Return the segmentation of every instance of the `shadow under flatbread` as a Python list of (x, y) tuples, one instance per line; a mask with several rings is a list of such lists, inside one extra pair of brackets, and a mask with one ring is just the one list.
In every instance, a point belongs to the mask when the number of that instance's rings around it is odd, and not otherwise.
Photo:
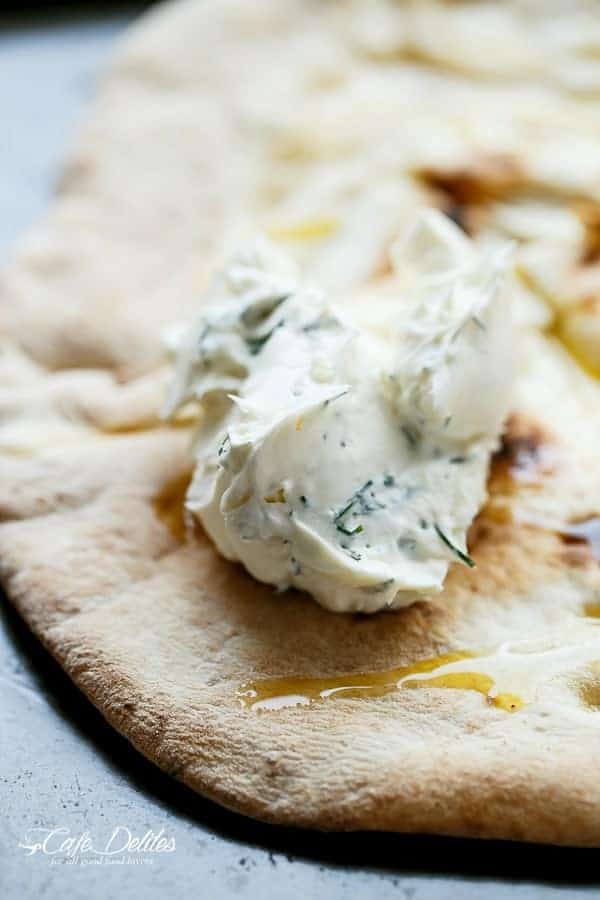
[(61, 717), (67, 726), (92, 745), (114, 771), (160, 806), (225, 838), (250, 846), (327, 866), (412, 875), (460, 876), (469, 878), (518, 880), (545, 883), (598, 886), (600, 879), (593, 850), (493, 841), (479, 841), (439, 837), (357, 832), (344, 834), (307, 831), (267, 825), (228, 811), (201, 797), (163, 773), (137, 752), (125, 739), (115, 732), (76, 687), (28, 629), (3, 596), (1, 619), (22, 663), (42, 696)]
[(116, 14), (130, 16), (139, 15), (152, 4), (154, 0), (139, 0), (135, 3), (128, 0), (111, 0), (111, 2), (91, 2), (83, 3), (79, 0), (65, 0), (50, 2), (50, 0), (17, 2), (13, 1), (2, 4), (0, 11), (0, 29), (16, 31), (33, 27), (56, 26), (63, 24), (70, 24), (74, 21), (80, 24), (96, 20), (102, 21), (105, 17)]

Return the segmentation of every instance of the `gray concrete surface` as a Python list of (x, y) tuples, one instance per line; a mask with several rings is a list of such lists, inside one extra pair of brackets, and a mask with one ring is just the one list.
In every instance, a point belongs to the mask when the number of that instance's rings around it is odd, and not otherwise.
[[(221, 810), (160, 773), (109, 728), (44, 651), (11, 609), (2, 603), (0, 638), (0, 900), (138, 898), (279, 898), (283, 900), (389, 898), (404, 900), (480, 900), (600, 896), (594, 851), (384, 835), (326, 835), (269, 828)], [(95, 18), (62, 17), (59, 23), (0, 23), (0, 259), (6, 258), (10, 244), (47, 203), (60, 156), (114, 38), (132, 14), (112, 12)], [(149, 829), (174, 845), (172, 852), (121, 852), (127, 838), (141, 838)], [(117, 834), (106, 855), (92, 853), (84, 839), (103, 852), (116, 828)], [(56, 852), (65, 839), (73, 842)]]

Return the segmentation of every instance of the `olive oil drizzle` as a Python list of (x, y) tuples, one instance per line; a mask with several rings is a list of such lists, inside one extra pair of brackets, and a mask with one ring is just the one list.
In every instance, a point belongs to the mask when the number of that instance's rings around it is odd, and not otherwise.
[(443, 667), (452, 663), (474, 658), (478, 655), (468, 651), (461, 651), (424, 659), (413, 664), (384, 671), (336, 676), (329, 678), (279, 678), (260, 680), (243, 684), (237, 693), (241, 705), (256, 711), (299, 705), (306, 705), (331, 699), (370, 698), (381, 697), (401, 689), (434, 688), (446, 688), (475, 691), (484, 695), (489, 704), (509, 712), (514, 712), (522, 708), (524, 702), (517, 696), (510, 693), (495, 693), (493, 679), (485, 674), (472, 671), (457, 671), (435, 674)]

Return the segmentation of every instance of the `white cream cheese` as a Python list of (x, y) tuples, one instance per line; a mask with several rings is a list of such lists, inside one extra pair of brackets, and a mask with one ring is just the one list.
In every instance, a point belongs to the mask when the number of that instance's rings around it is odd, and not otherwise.
[(241, 561), (254, 577), (283, 589), (293, 586), (311, 593), (320, 604), (332, 610), (370, 612), (407, 605), (432, 592), (440, 591), (452, 561), (473, 565), (466, 548), (466, 531), (485, 499), (487, 468), (506, 414), (512, 382), (512, 332), (504, 282), (507, 259), (505, 246), (482, 253), (443, 215), (428, 210), (391, 253), (395, 275), (386, 291), (366, 295), (367, 302), (334, 307), (317, 288), (305, 285), (288, 259), (263, 240), (238, 254), (213, 283), (198, 327), (182, 349), (167, 411), (168, 416), (193, 399), (202, 405), (195, 448), (197, 465), (186, 503), (226, 558)]

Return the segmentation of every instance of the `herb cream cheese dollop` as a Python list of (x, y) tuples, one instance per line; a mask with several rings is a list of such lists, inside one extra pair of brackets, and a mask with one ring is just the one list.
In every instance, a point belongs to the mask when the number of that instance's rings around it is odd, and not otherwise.
[(512, 331), (505, 285), (507, 247), (477, 248), (443, 215), (427, 210), (390, 253), (394, 272), (384, 291), (363, 292), (363, 297), (336, 307), (318, 288), (303, 282), (291, 261), (264, 240), (238, 253), (212, 283), (197, 329), (182, 345), (166, 413), (171, 415), (191, 401), (199, 402), (200, 414), (195, 444), (196, 470), (185, 503), (227, 559), (240, 561), (255, 578), (283, 590), (292, 586), (308, 592), (328, 610), (369, 612), (404, 606), (441, 589), (451, 563), (474, 565), (465, 546), (467, 529), (484, 502), (489, 459), (498, 442), (512, 387)]

